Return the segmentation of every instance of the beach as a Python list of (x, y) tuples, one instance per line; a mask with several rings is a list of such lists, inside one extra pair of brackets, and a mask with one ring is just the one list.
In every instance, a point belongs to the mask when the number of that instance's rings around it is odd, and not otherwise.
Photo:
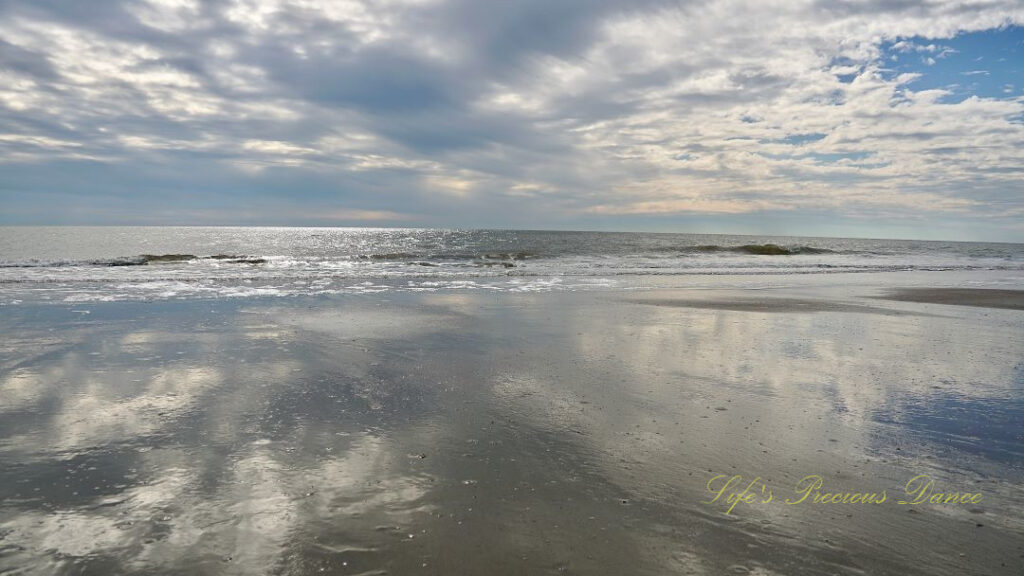
[(0, 0), (0, 483), (0, 576), (1024, 576), (1024, 0), (777, 2), (362, 0)]
[[(1018, 289), (964, 288), (963, 276), (882, 274), (788, 277), (784, 286), (760, 289), (659, 287), (649, 280), (625, 289), (517, 293), (480, 290), (396, 291), (383, 293), (144, 301), (29, 303), (0, 307), (0, 492), (0, 571), (23, 574), (958, 574), (1017, 574), (1024, 560), (1024, 444), (1019, 423), (1024, 412), (1024, 319)], [(960, 286), (956, 304), (929, 284)]]

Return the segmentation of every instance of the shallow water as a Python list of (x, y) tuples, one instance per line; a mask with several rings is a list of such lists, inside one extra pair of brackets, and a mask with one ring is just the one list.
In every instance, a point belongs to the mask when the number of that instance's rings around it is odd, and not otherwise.
[[(872, 290), (812, 287), (758, 291), (758, 296), (830, 302), (801, 312), (650, 305), (623, 291), (521, 294), (463, 291), (262, 299), (20, 305), (0, 308), (0, 535), (0, 572), (35, 574), (413, 574), (1018, 574), (1024, 559), (1024, 440), (1019, 424), (1024, 418), (1024, 312), (871, 300)], [(819, 474), (827, 491), (888, 493), (884, 504), (784, 504), (802, 477)], [(898, 505), (908, 479), (924, 474), (942, 489), (982, 494), (980, 502), (968, 505)], [(715, 475), (759, 477), (775, 499), (740, 503), (731, 511), (706, 488)], [(679, 302), (710, 298), (708, 291), (667, 292)], [(719, 291), (717, 299), (750, 298), (750, 291)]]

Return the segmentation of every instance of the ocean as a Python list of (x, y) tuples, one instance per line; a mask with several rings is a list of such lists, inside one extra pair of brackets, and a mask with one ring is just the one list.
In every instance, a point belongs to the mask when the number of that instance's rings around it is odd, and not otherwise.
[(519, 292), (637, 287), (658, 276), (660, 286), (670, 286), (674, 278), (688, 286), (702, 278), (724, 287), (748, 287), (790, 275), (916, 271), (984, 270), (1004, 272), (1000, 282), (1023, 280), (1024, 252), (1023, 244), (726, 235), (499, 230), (224, 227), (0, 227), (0, 305), (30, 301), (75, 302), (302, 295), (472, 289)]

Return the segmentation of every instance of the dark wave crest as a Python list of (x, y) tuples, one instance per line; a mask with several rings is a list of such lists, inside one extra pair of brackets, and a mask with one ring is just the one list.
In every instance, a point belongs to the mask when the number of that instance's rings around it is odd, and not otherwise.
[(537, 253), (529, 251), (516, 251), (512, 252), (487, 252), (481, 253), (455, 252), (445, 252), (430, 254), (414, 254), (406, 252), (383, 253), (362, 255), (355, 256), (356, 260), (383, 261), (408, 261), (412, 263), (418, 263), (423, 260), (436, 261), (520, 261), (537, 257)]
[(751, 244), (736, 246), (702, 245), (687, 249), (685, 248), (680, 251), (690, 251), (702, 253), (727, 252), (748, 254), (755, 255), (786, 255), (809, 254), (819, 254), (834, 253), (833, 250), (808, 246), (782, 246), (770, 243), (768, 244)]
[(417, 256), (413, 254), (404, 252), (398, 252), (394, 253), (386, 253), (363, 255), (356, 256), (356, 259), (360, 260), (383, 261), (390, 261), (415, 259)]
[(143, 254), (138, 256), (103, 259), (79, 260), (58, 260), (54, 261), (42, 260), (32, 260), (0, 263), (0, 268), (50, 268), (73, 267), (120, 267), (154, 265), (184, 262), (196, 260), (214, 260), (226, 263), (249, 264), (262, 264), (267, 262), (266, 258), (221, 254), (206, 256), (198, 256), (190, 254)]

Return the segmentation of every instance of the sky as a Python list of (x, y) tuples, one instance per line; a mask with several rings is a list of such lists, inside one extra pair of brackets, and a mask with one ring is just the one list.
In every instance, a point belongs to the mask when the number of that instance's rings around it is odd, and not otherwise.
[(714, 1), (600, 0), (338, 0), (0, 0), (0, 224), (134, 224), (382, 226), (621, 230), (1024, 241), (1024, 0), (798, 0)]

